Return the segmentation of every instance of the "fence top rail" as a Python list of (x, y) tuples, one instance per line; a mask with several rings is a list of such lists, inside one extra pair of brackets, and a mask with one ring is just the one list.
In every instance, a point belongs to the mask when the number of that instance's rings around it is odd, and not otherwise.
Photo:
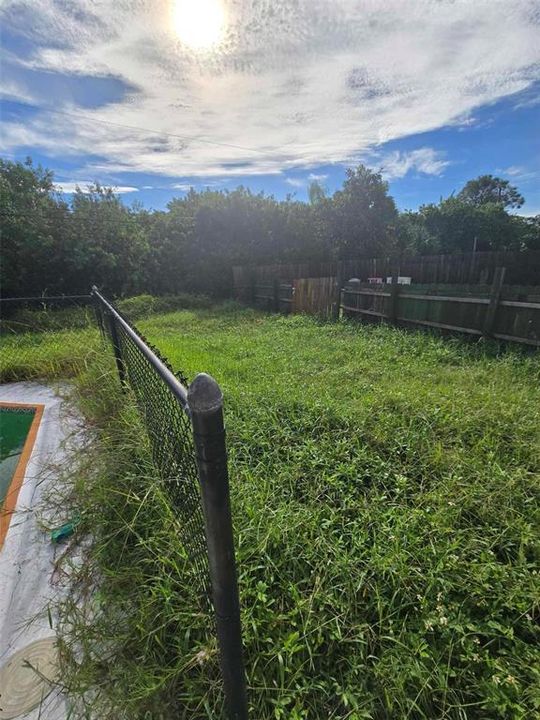
[(89, 294), (82, 294), (80, 295), (70, 295), (48, 296), (19, 297), (0, 297), (0, 303), (5, 302), (29, 302), (33, 301), (40, 302), (66, 300), (83, 299), (89, 299), (93, 296)]
[(95, 286), (92, 289), (92, 296), (98, 299), (100, 303), (114, 318), (138, 348), (158, 374), (167, 385), (178, 400), (183, 409), (190, 415), (187, 390), (176, 377), (146, 344), (126, 321), (110, 303), (103, 297)]

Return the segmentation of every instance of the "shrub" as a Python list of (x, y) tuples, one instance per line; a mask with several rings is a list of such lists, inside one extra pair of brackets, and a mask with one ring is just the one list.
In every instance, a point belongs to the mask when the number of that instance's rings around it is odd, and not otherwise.
[(155, 312), (155, 308), (156, 298), (147, 294), (142, 294), (134, 297), (122, 299), (116, 303), (118, 310), (132, 320), (134, 320), (151, 315)]
[(31, 332), (38, 332), (59, 331), (69, 329), (77, 329), (91, 326), (95, 321), (92, 306), (79, 306), (59, 308), (44, 306), (38, 309), (28, 307), (19, 309), (4, 317), (0, 324), (0, 331), (4, 334)]
[(157, 297), (146, 294), (120, 300), (117, 304), (119, 310), (132, 320), (147, 317), (154, 314), (162, 312), (168, 312), (185, 309), (203, 309), (211, 307), (211, 300), (207, 296), (201, 295), (192, 295), (185, 293), (175, 295), (169, 295)]

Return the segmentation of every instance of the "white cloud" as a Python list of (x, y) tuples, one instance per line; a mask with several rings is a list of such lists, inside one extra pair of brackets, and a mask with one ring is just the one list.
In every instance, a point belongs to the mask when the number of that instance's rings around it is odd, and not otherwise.
[(496, 168), (495, 172), (500, 175), (508, 177), (512, 183), (519, 183), (524, 185), (528, 184), (532, 181), (536, 181), (539, 174), (538, 171), (527, 169), (525, 166), (513, 165), (506, 168)]
[(523, 217), (535, 217), (540, 215), (540, 204), (534, 205), (526, 205), (519, 209), (512, 211), (512, 214)]
[(410, 152), (406, 152), (394, 151), (383, 156), (379, 156), (380, 158), (379, 164), (384, 177), (389, 180), (394, 179), (401, 178), (413, 171), (428, 175), (440, 176), (451, 162), (444, 159), (444, 154), (429, 147), (424, 147)]
[[(25, 37), (35, 49), (31, 58), (20, 58), (16, 73), (8, 62), (2, 68), (8, 94), (52, 109), (25, 118), (24, 124), (4, 119), (0, 148), (5, 152), (33, 147), (53, 157), (74, 158), (87, 154), (97, 157), (103, 172), (153, 172), (181, 178), (277, 173), (329, 163), (353, 161), (383, 142), (465, 121), (477, 107), (531, 87), (539, 76), (540, 50), (534, 16), (538, 0), (457, 0), (417, 0), (405, 3), (401, 0), (275, 0), (271, 4), (223, 0), (228, 23), (222, 43), (209, 51), (195, 52), (178, 41), (171, 22), (171, 0), (140, 0), (120, 3), (80, 0), (75, 13), (69, 3), (54, 3), (49, 0), (5, 0), (0, 10), (2, 27)], [(32, 72), (44, 71), (80, 77), (117, 78), (129, 88), (126, 97), (101, 107), (79, 106), (71, 99), (79, 94), (60, 95), (59, 84), (30, 82)], [(444, 169), (441, 158), (385, 158), (390, 171), (404, 174), (411, 169), (436, 174)]]
[(511, 166), (501, 170), (496, 170), (502, 174), (508, 176), (514, 181), (525, 182), (537, 178), (539, 174), (537, 170), (531, 170), (523, 166)]
[(512, 177), (517, 176), (523, 175), (527, 171), (521, 166), (509, 166), (509, 167), (500, 171), (501, 172)]
[(197, 180), (193, 182), (183, 182), (173, 183), (166, 187), (173, 189), (180, 190), (186, 192), (195, 187), (200, 188), (218, 188), (229, 182), (229, 179), (209, 180)]
[(540, 105), (540, 94), (537, 90), (535, 93), (533, 89), (533, 92), (525, 94), (516, 105), (515, 109), (527, 108), (531, 108)]
[(293, 178), (289, 177), (285, 178), (285, 183), (295, 188), (302, 188), (306, 187), (311, 182), (321, 182), (328, 178), (327, 174), (308, 173), (307, 178)]
[[(74, 193), (78, 188), (83, 194), (88, 194), (91, 192), (90, 187), (94, 184), (90, 181), (79, 181), (73, 182), (55, 182), (55, 186), (58, 191), (65, 194), (69, 194)], [(115, 194), (124, 194), (134, 192), (138, 192), (138, 188), (131, 186), (111, 186)], [(109, 185), (105, 184), (108, 188)]]
[(143, 190), (149, 190), (154, 189), (154, 186), (150, 185), (144, 185), (140, 188)]
[(175, 189), (187, 192), (191, 189), (192, 185), (193, 184), (187, 183), (174, 183), (170, 185), (171, 189)]
[(306, 182), (304, 179), (298, 178), (287, 178), (286, 177), (285, 182), (289, 185), (296, 188), (302, 188), (306, 186)]

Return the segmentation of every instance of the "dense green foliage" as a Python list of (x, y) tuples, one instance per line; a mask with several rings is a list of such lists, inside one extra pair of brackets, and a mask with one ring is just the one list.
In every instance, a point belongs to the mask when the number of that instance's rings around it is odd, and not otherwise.
[(147, 292), (158, 295), (185, 292), (226, 296), (231, 290), (233, 264), (320, 261), (346, 257), (415, 253), (462, 252), (471, 250), (540, 248), (540, 217), (527, 219), (508, 214), (505, 208), (520, 204), (522, 197), (506, 181), (488, 176), (468, 183), (459, 195), (420, 208), (418, 212), (399, 213), (381, 175), (363, 166), (348, 171), (342, 187), (329, 197), (319, 185), (311, 185), (308, 204), (289, 197), (282, 201), (240, 187), (232, 191), (190, 191), (185, 197), (172, 199), (165, 211), (148, 212), (138, 205), (127, 207), (111, 189), (94, 185), (89, 192), (76, 191), (69, 205), (55, 190), (52, 173), (32, 165), (0, 160), (0, 224), (2, 244), (1, 290), (4, 296), (87, 292), (90, 284), (95, 282), (108, 294), (118, 296)]
[(525, 200), (515, 187), (511, 186), (508, 180), (504, 180), (490, 175), (483, 175), (476, 179), (468, 181), (462, 190), (459, 194), (459, 198), (464, 201), (476, 206), (480, 206), (488, 204), (496, 204), (505, 207), (519, 208), (524, 204)]
[[(536, 355), (389, 328), (346, 323), (321, 324), (310, 318), (270, 316), (229, 306), (188, 310), (140, 319), (140, 330), (191, 379), (199, 370), (212, 373), (224, 389), (251, 713), (257, 720), (372, 719), (527, 720), (539, 712), (538, 548), (540, 457), (540, 373)], [(79, 401), (97, 434), (95, 449), (83, 457), (75, 500), (94, 541), (76, 579), (76, 591), (94, 600), (82, 608), (75, 595), (64, 609), (64, 679), (75, 692), (87, 691), (88, 718), (221, 718), (214, 644), (205, 639), (204, 618), (190, 611), (189, 569), (174, 530), (174, 519), (160, 485), (153, 480), (144, 438), (126, 396), (120, 397), (111, 359), (89, 355), (79, 382)]]

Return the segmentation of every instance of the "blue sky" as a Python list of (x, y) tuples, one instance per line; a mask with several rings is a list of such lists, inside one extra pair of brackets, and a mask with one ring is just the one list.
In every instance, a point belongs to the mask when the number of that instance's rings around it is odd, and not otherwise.
[(488, 172), (511, 180), (527, 198), (521, 214), (540, 214), (540, 3), (536, 0), (491, 1), (410, 0), (307, 0), (252, 3), (245, 0), (139, 0), (133, 3), (36, 1), (30, 3), (7, 0), (0, 9), (2, 54), (0, 155), (12, 159), (31, 158), (54, 171), (59, 188), (66, 193), (93, 180), (117, 187), (126, 202), (137, 201), (150, 208), (163, 208), (172, 197), (181, 195), (190, 187), (233, 188), (239, 184), (283, 198), (288, 193), (305, 200), (307, 184), (315, 178), (331, 192), (341, 185), (347, 168), (361, 162), (382, 171), (400, 208), (414, 208), (459, 190), (468, 179)]

